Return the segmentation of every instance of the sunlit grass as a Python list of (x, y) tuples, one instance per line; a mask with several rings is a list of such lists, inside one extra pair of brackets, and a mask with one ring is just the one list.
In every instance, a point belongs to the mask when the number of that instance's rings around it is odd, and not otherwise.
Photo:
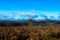
[(60, 27), (59, 26), (53, 27), (52, 26), (50, 27), (46, 26), (48, 27), (36, 26), (31, 26), (21, 27), (15, 26), (17, 27), (0, 27), (0, 37), (4, 37), (5, 39), (6, 40), (6, 39), (11, 40), (15, 39), (18, 40), (16, 39), (20, 40), (18, 39), (25, 40), (23, 39), (30, 40), (56, 40), (60, 39)]

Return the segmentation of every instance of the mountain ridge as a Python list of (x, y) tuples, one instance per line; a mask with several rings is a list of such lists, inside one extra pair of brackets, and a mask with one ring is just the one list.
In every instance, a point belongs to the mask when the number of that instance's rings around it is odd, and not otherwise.
[(60, 21), (54, 20), (40, 20), (38, 21), (30, 19), (29, 20), (21, 21), (12, 21), (0, 20), (0, 26), (32, 26), (36, 25), (34, 26), (39, 25), (40, 26), (41, 25), (45, 25), (45, 26), (50, 24), (53, 23), (53, 25), (57, 25), (60, 24)]

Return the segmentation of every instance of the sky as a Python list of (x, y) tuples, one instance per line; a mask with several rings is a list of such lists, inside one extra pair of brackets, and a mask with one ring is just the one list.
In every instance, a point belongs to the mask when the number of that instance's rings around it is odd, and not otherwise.
[(60, 0), (0, 0), (0, 20), (24, 20), (28, 19), (26, 20), (31, 19), (38, 20), (42, 19), (47, 20), (45, 19), (56, 20), (60, 20)]

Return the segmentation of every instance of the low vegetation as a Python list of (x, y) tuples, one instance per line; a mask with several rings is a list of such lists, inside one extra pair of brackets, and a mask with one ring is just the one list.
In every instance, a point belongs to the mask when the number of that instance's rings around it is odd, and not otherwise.
[(32, 26), (28, 27), (30, 26), (26, 27), (21, 27), (15, 26), (17, 27), (0, 27), (0, 40), (60, 40), (60, 27), (58, 26), (54, 27), (50, 27), (46, 26), (47, 27), (37, 26), (32, 27), (34, 26)]

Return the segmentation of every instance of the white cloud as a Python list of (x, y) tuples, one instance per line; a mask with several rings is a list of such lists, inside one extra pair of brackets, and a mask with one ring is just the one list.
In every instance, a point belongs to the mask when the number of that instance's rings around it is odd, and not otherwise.
[(45, 18), (51, 19), (50, 15), (51, 16), (55, 17), (54, 18), (54, 19), (58, 19), (59, 14), (60, 12), (49, 12), (37, 11), (34, 10), (30, 11), (0, 11), (0, 20), (4, 19), (5, 20), (11, 20), (9, 19), (14, 20), (27, 19), (37, 19), (35, 20), (43, 19), (47, 19)]

